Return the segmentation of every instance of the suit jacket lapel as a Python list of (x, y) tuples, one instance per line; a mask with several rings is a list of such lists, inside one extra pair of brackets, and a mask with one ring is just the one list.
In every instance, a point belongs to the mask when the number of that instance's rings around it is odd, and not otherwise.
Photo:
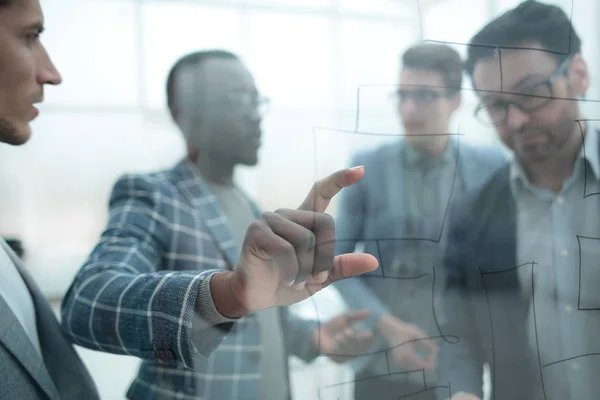
[[(509, 167), (506, 166), (482, 189), (483, 193), (479, 197), (476, 213), (478, 220), (472, 234), (475, 235), (479, 256), (479, 268), (482, 273), (493, 273), (512, 270), (516, 267), (516, 253), (517, 249), (516, 236), (517, 232), (516, 219), (517, 208), (510, 189)], [(506, 278), (497, 282), (517, 288), (521, 287), (516, 274), (504, 274)]]
[[(51, 399), (59, 399), (60, 397), (56, 388), (47, 370), (44, 362), (34, 347), (22, 326), (4, 299), (0, 297), (0, 327), (0, 342), (12, 353), (15, 358), (19, 360), (23, 367), (48, 396)], [(35, 297), (37, 290), (33, 285), (33, 281), (22, 267), (20, 262), (17, 257), (10, 249), (3, 240), (0, 240), (0, 251), (6, 251), (12, 261), (21, 274), (33, 298), (35, 304), (37, 307), (37, 302)], [(40, 312), (36, 308), (36, 315)]]
[(194, 207), (194, 213), (199, 222), (207, 228), (224, 257), (227, 264), (228, 269), (233, 269), (237, 264), (239, 256), (238, 250), (228, 225), (228, 222), (208, 184), (202, 178), (193, 165), (189, 161), (184, 160), (175, 167), (173, 171), (175, 177), (174, 183), (186, 197)]

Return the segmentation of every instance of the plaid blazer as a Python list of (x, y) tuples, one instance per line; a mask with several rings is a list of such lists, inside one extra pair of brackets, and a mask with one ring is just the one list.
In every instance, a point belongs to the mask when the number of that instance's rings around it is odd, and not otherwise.
[[(99, 242), (76, 276), (63, 301), (62, 308), (62, 326), (68, 337), (76, 344), (90, 349), (138, 357), (143, 360), (138, 373), (127, 394), (128, 399), (257, 399), (259, 395), (261, 359), (263, 348), (256, 316), (251, 315), (231, 323), (208, 317), (200, 321), (195, 310), (196, 300), (203, 308), (215, 310), (210, 293), (202, 290), (202, 283), (215, 271), (233, 269), (238, 261), (239, 250), (232, 239), (227, 220), (209, 187), (201, 178), (193, 164), (183, 160), (171, 170), (150, 174), (129, 174), (119, 179), (112, 190), (108, 225)], [(301, 320), (291, 315), (286, 308), (280, 308), (287, 350), (307, 361), (314, 359), (319, 353), (309, 339), (316, 322)], [(251, 201), (259, 217), (259, 209)]]

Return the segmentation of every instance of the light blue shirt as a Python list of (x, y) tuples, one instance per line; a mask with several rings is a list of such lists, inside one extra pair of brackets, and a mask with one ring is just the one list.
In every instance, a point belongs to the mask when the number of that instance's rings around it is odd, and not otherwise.
[[(600, 356), (591, 353), (600, 354), (600, 341), (597, 336), (600, 330), (600, 270), (600, 196), (593, 194), (600, 194), (600, 161), (598, 155), (599, 148), (597, 127), (590, 125), (585, 136), (584, 145), (576, 160), (573, 175), (566, 180), (559, 194), (531, 185), (517, 161), (511, 164), (511, 189), (517, 205), (517, 265), (534, 262), (519, 268), (522, 294), (531, 304), (526, 318), (532, 359), (539, 360), (546, 397), (566, 399), (600, 399), (600, 382), (597, 375), (600, 370)], [(535, 400), (544, 398), (544, 391), (540, 386)]]
[[(261, 339), (264, 344), (264, 351), (262, 355), (261, 373), (260, 400), (282, 400), (288, 398), (289, 392), (287, 372), (287, 355), (284, 343), (284, 334), (279, 316), (278, 308), (269, 308), (256, 313), (260, 325)], [(222, 210), (227, 217), (230, 230), (234, 241), (241, 249), (248, 227), (256, 218), (253, 210), (248, 201), (235, 186), (220, 185), (209, 183)]]
[(33, 301), (28, 289), (19, 272), (14, 264), (2, 246), (0, 244), (0, 295), (8, 305), (22, 326), (41, 358), (41, 349), (38, 335), (35, 309)]

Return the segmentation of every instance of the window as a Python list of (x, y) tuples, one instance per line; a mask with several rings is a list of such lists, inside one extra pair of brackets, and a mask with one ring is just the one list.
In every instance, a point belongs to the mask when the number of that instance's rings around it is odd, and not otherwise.
[(65, 0), (54, 0), (43, 4), (47, 29), (42, 36), (42, 41), (46, 46), (53, 61), (63, 76), (63, 82), (59, 89), (51, 88), (47, 90), (46, 105), (74, 108), (88, 107), (99, 108), (125, 108), (134, 106), (139, 102), (138, 93), (139, 87), (137, 70), (136, 27), (134, 23), (135, 5), (131, 2), (105, 2)]

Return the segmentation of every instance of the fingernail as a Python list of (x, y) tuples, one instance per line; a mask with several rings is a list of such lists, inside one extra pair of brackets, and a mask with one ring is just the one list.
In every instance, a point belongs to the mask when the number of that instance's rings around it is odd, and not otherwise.
[(359, 166), (355, 166), (351, 168), (349, 169), (351, 170), (355, 170), (364, 169), (364, 166), (362, 165), (357, 165)]
[(293, 278), (292, 280), (291, 280), (287, 282), (285, 282), (286, 286), (291, 287), (294, 285), (295, 281)]
[(329, 275), (329, 271), (325, 271), (318, 273), (315, 278), (318, 283), (323, 283), (328, 279)]
[(306, 284), (306, 282), (304, 281), (302, 282), (296, 283), (294, 286), (295, 289), (299, 290), (303, 290), (305, 288)]

